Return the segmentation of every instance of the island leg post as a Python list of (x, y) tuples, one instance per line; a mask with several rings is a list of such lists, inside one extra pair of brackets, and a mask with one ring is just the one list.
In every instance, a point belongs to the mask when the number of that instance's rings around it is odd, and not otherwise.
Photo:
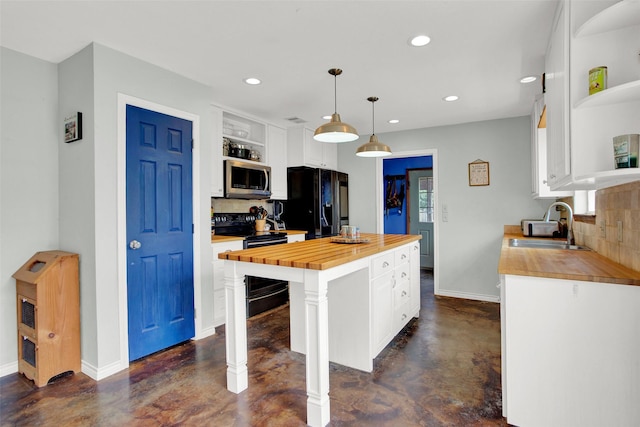
[(224, 274), (226, 309), (225, 343), (226, 347), (227, 373), (227, 389), (232, 392), (237, 394), (248, 388), (247, 351), (246, 303), (246, 293), (244, 275), (238, 275), (236, 262), (230, 261), (224, 261)]
[(323, 427), (330, 423), (329, 378), (328, 320), (328, 300), (327, 295), (328, 285), (326, 279), (322, 278), (320, 272), (316, 270), (306, 270), (304, 283), (305, 293), (305, 320), (306, 373), (307, 403), (307, 425), (314, 427)]

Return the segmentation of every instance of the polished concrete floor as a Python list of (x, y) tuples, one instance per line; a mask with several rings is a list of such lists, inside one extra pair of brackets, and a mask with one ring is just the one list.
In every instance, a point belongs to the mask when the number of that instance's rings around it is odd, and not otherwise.
[[(97, 382), (82, 374), (63, 376), (40, 389), (17, 373), (0, 378), (0, 425), (5, 426), (154, 426), (305, 426), (306, 406), (304, 356), (288, 351), (288, 306), (252, 318), (248, 325), (249, 353), (249, 388), (237, 396), (226, 390), (224, 328), (218, 328), (216, 335), (196, 342), (188, 342), (132, 363), (129, 369)], [(330, 371), (331, 426), (506, 426), (501, 409), (499, 304), (487, 303), (434, 296), (431, 272), (422, 273), (422, 306), (420, 318), (412, 321), (375, 360), (373, 373), (366, 373), (331, 363)]]

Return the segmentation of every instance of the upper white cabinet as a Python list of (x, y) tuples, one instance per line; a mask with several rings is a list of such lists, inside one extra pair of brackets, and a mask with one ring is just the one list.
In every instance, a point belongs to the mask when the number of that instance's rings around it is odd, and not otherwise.
[(224, 197), (224, 160), (229, 159), (268, 164), (272, 169), (271, 181), (272, 199), (286, 199), (287, 195), (287, 134), (285, 129), (281, 128), (241, 114), (224, 110), (212, 105), (213, 138), (211, 176), (211, 197)]
[(285, 129), (270, 125), (267, 128), (268, 135), (267, 142), (267, 159), (268, 163), (271, 168), (271, 189), (272, 193), (271, 198), (278, 200), (287, 200), (287, 133)]
[(223, 197), (224, 195), (223, 161), (222, 142), (222, 110), (212, 106), (213, 137), (213, 141), (211, 165), (211, 187), (210, 192), (212, 197)]
[(288, 166), (306, 166), (337, 170), (337, 148), (336, 144), (324, 143), (313, 140), (314, 131), (304, 127), (294, 127), (288, 129), (287, 141), (288, 151)]
[(570, 124), (569, 119), (570, 108), (569, 99), (569, 42), (568, 3), (562, 1), (558, 4), (545, 60), (546, 113), (547, 128), (546, 132), (547, 148), (547, 182), (552, 189), (564, 183), (570, 178), (571, 170)]
[(228, 112), (224, 111), (223, 116), (222, 130), (223, 144), (222, 149), (224, 158), (240, 159), (244, 161), (252, 161), (264, 163), (266, 156), (266, 124), (252, 119)]
[(531, 117), (531, 147), (532, 169), (532, 197), (538, 199), (565, 197), (573, 195), (573, 191), (552, 191), (548, 185), (547, 174), (547, 131), (546, 126), (545, 99), (543, 96), (539, 96), (536, 100), (533, 107)]
[[(545, 70), (547, 74), (547, 109), (548, 171), (549, 183), (552, 189), (588, 189), (603, 188), (632, 181), (640, 180), (640, 168), (615, 170), (612, 141), (615, 136), (640, 132), (640, 61), (638, 41), (640, 37), (640, 2), (633, 0), (589, 2), (562, 0), (559, 5), (559, 15), (565, 14), (554, 27), (547, 56)], [(569, 129), (563, 134), (558, 127), (558, 99), (561, 95), (553, 85), (558, 82), (557, 73), (561, 69), (569, 78), (567, 83), (569, 104), (564, 111), (565, 117), (564, 123)], [(608, 69), (608, 88), (591, 96), (588, 92), (588, 81), (589, 69), (605, 65)], [(558, 59), (556, 47), (563, 39), (567, 44), (568, 54), (563, 55), (568, 61), (564, 68), (554, 65)], [(563, 31), (566, 39), (557, 34), (562, 23), (567, 25)], [(559, 159), (563, 154), (569, 158), (562, 163)]]

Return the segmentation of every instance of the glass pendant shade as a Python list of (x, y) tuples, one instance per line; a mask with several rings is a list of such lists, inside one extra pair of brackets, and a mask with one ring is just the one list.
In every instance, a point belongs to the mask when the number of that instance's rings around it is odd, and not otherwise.
[[(370, 137), (369, 142), (364, 144), (357, 149), (356, 155), (362, 157), (383, 157), (388, 156), (392, 154), (390, 147), (380, 142), (375, 134), (375, 129), (373, 125), (372, 130), (372, 134)], [(366, 99), (372, 103), (372, 123), (375, 123), (375, 114), (374, 103), (380, 98), (374, 97), (370, 97)]]
[(332, 116), (331, 121), (321, 126), (316, 129), (313, 138), (318, 141), (323, 142), (334, 143), (349, 142), (357, 140), (359, 137), (355, 128), (347, 123), (341, 122), (339, 114), (335, 113)]
[(374, 133), (370, 138), (369, 142), (360, 146), (357, 150), (356, 155), (362, 157), (383, 157), (388, 156), (392, 154), (391, 150), (386, 144), (380, 143), (376, 135)]
[(337, 143), (356, 141), (359, 137), (355, 128), (348, 124), (341, 121), (340, 116), (337, 112), (337, 83), (336, 85), (337, 76), (342, 73), (342, 69), (331, 69), (327, 72), (334, 76), (334, 99), (335, 109), (332, 115), (330, 122), (324, 124), (317, 128), (314, 133), (313, 139), (317, 141), (331, 143)]

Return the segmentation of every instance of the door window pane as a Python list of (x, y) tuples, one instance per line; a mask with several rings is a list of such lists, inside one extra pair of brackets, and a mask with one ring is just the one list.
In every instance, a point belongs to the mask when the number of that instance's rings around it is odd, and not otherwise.
[(419, 177), (419, 188), (418, 192), (419, 198), (419, 222), (426, 223), (433, 222), (434, 216), (434, 204), (433, 181), (433, 177)]

